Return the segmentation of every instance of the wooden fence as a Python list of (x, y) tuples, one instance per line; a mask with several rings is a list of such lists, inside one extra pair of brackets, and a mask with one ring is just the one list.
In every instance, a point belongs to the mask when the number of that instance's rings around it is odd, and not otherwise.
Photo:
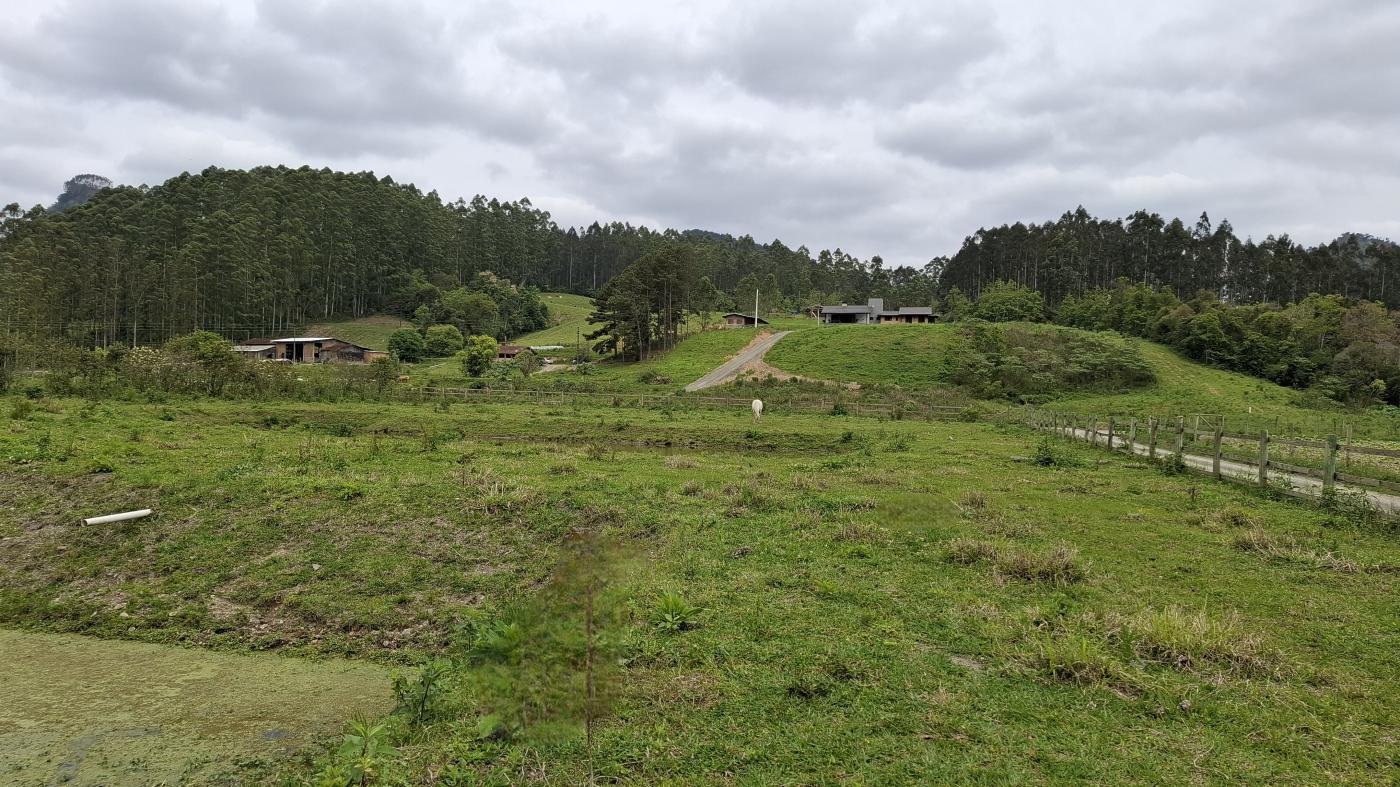
[[(665, 407), (738, 409), (749, 410), (753, 400), (745, 398), (660, 394), (640, 392), (580, 392), (428, 386), (412, 390), (405, 395), (421, 400), (468, 401), (522, 403), (557, 406), (575, 406), (581, 404), (609, 407)], [(798, 412), (831, 413), (839, 403), (849, 415), (885, 418), (921, 418), (930, 420), (962, 418), (964, 408), (953, 406), (914, 404), (908, 406), (889, 403), (863, 403), (857, 400), (845, 401), (815, 399), (765, 402), (765, 413)]]
[[(1225, 431), (1223, 418), (1203, 429), (1199, 419), (1189, 427), (1185, 417), (1170, 419), (1148, 418), (1141, 425), (1137, 419), (1129, 419), (1125, 424), (1113, 418), (1101, 419), (1054, 412), (1035, 411), (1032, 416), (1032, 426), (1072, 439), (1082, 439), (1092, 445), (1102, 444), (1110, 450), (1121, 449), (1145, 455), (1150, 459), (1172, 454), (1187, 455), (1187, 440), (1207, 442), (1209, 453), (1201, 456), (1210, 461), (1210, 473), (1222, 479), (1222, 461), (1250, 467), (1259, 485), (1268, 485), (1271, 468), (1293, 475), (1319, 479), (1324, 490), (1330, 490), (1339, 482), (1387, 492), (1400, 492), (1400, 483), (1356, 474), (1337, 469), (1340, 456), (1350, 468), (1352, 456), (1372, 456), (1400, 459), (1400, 450), (1356, 446), (1332, 434), (1320, 440), (1273, 436), (1265, 429), (1255, 434)], [(1314, 449), (1322, 454), (1321, 468), (1284, 462), (1270, 456), (1274, 446)], [(1258, 447), (1254, 460), (1224, 455), (1225, 440), (1249, 443)]]

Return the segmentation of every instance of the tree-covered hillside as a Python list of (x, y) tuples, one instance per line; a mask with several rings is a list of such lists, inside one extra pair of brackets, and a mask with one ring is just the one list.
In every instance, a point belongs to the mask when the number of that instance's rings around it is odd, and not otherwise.
[(1171, 289), (1185, 300), (1206, 289), (1233, 303), (1296, 303), (1312, 292), (1379, 301), (1392, 309), (1400, 305), (1400, 245), (1351, 232), (1328, 244), (1309, 248), (1295, 243), (1286, 235), (1258, 241), (1237, 238), (1228, 220), (1215, 225), (1203, 212), (1194, 226), (1142, 210), (1120, 220), (1097, 219), (1081, 207), (1053, 222), (1009, 225), (981, 229), (966, 238), (960, 250), (946, 262), (940, 281), (944, 292), (955, 287), (974, 297), (988, 283), (1007, 279), (1042, 292), (1053, 307), (1063, 298), (1089, 289), (1113, 286), (1119, 279)]
[(708, 277), (727, 300), (739, 291), (747, 303), (756, 289), (773, 308), (881, 293), (905, 303), (929, 303), (936, 283), (934, 269), (884, 268), (879, 258), (862, 261), (838, 250), (820, 252), (699, 231), (657, 231), (620, 223), (564, 229), (526, 199), (508, 203), (482, 197), (447, 202), (437, 194), (368, 173), (343, 173), (307, 168), (264, 167), (246, 171), (209, 168), (198, 174), (183, 174), (155, 187), (104, 188), (85, 203), (56, 213), (10, 205), (0, 215), (0, 313), (5, 331), (64, 337), (82, 343), (157, 342), (198, 327), (236, 336), (274, 333), (310, 322), (385, 312), (405, 317), (433, 299), (429, 287), (448, 294), (487, 272), (512, 285), (592, 295), (639, 258), (665, 247), (684, 246), (697, 275)]

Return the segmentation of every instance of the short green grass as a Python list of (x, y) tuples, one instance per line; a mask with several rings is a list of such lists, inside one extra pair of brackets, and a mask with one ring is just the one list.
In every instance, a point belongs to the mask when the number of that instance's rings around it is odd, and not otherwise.
[(580, 336), (585, 336), (597, 328), (588, 319), (594, 308), (593, 301), (590, 297), (564, 293), (542, 293), (540, 297), (549, 310), (552, 324), (546, 328), (514, 338), (511, 343), (526, 346), (561, 345), (572, 349), (576, 346)]
[(311, 324), (299, 330), (296, 335), (307, 336), (333, 336), (374, 350), (387, 351), (389, 335), (401, 328), (413, 328), (412, 324), (406, 320), (388, 315), (375, 315), (349, 320)]
[[(1192, 362), (1159, 343), (1131, 340), (1151, 367), (1157, 382), (1126, 391), (1069, 390), (1058, 393), (1047, 406), (1058, 411), (1118, 420), (1187, 417), (1193, 425), (1198, 414), (1204, 424), (1222, 416), (1228, 431), (1253, 432), (1268, 428), (1273, 434), (1313, 438), (1344, 433), (1349, 424), (1355, 438), (1387, 442), (1400, 441), (1400, 408), (1350, 408), (1257, 378)], [(867, 384), (894, 384), (913, 390), (947, 385), (947, 355), (957, 324), (923, 326), (829, 326), (792, 335), (768, 352), (767, 362), (786, 371), (816, 379)]]
[[(1393, 779), (1400, 714), (1400, 608), (1395, 539), (1308, 507), (1194, 476), (1165, 476), (1145, 463), (1059, 443), (1050, 448), (1051, 467), (1030, 462), (1042, 438), (1020, 427), (772, 414), (756, 425), (746, 413), (495, 405), (245, 403), (206, 401), (131, 404), (54, 399), (0, 431), (0, 624), (160, 642), (333, 654), (396, 662), (464, 653), (460, 626), (507, 620), (555, 576), (579, 528), (604, 533), (619, 554), (606, 581), (611, 676), (590, 752), (577, 725), (540, 732), (505, 725), (464, 666), (454, 712), (394, 741), (400, 750), (378, 766), (390, 783), (424, 783), (449, 772), (462, 783), (782, 784), (1004, 782), (1180, 783), (1198, 781), (1386, 783)], [(1267, 533), (1301, 555), (1333, 554), (1367, 569), (1349, 571), (1236, 546), (1242, 531)], [(121, 526), (83, 527), (78, 517), (146, 505), (157, 515)], [(551, 675), (567, 684), (578, 664), (563, 660)]]
[(877, 384), (894, 384), (909, 388), (924, 388), (947, 385), (946, 352), (955, 339), (956, 326), (942, 325), (917, 326), (895, 325), (838, 325), (817, 327), (790, 335), (776, 345), (765, 357), (769, 364), (788, 372), (815, 379), (844, 383)]

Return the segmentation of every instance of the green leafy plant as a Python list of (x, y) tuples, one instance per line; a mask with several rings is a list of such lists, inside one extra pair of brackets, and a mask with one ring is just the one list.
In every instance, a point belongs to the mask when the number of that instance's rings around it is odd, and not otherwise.
[(658, 630), (670, 633), (676, 633), (694, 628), (696, 624), (695, 619), (702, 610), (691, 605), (680, 595), (674, 592), (666, 592), (659, 597), (652, 610), (651, 618), (654, 625)]

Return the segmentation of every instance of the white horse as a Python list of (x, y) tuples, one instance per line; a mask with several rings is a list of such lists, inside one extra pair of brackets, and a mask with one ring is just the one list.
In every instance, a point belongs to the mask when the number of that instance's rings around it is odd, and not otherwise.
[(755, 421), (760, 421), (761, 419), (764, 407), (762, 400), (758, 399), (753, 399), (751, 407), (752, 407), (753, 415)]

